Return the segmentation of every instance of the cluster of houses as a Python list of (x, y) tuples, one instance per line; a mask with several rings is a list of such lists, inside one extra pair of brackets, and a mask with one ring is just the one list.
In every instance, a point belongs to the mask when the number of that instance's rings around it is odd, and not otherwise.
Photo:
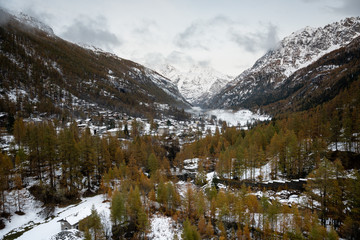
[[(102, 109), (97, 111), (92, 110), (91, 117), (75, 120), (79, 129), (89, 128), (92, 135), (109, 135), (121, 138), (127, 130), (130, 135), (135, 121), (137, 125), (139, 135), (167, 136), (178, 139), (180, 144), (191, 142), (210, 133), (214, 134), (217, 127), (221, 132), (221, 126), (212, 118), (202, 115), (192, 116), (189, 120), (183, 121), (178, 121), (172, 118), (156, 119), (151, 120), (143, 118), (134, 118), (124, 113), (120, 113)], [(0, 133), (0, 147), (3, 151), (10, 145), (10, 141), (13, 139), (5, 130)], [(44, 117), (40, 116), (24, 119), (25, 122), (39, 122), (50, 119), (48, 117)], [(0, 114), (0, 119), (7, 121), (7, 114)], [(65, 125), (69, 126), (72, 122), (69, 122)]]

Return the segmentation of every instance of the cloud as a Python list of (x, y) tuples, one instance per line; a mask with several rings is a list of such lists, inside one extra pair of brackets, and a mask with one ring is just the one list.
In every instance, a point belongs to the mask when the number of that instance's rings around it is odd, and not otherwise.
[(10, 20), (10, 16), (7, 11), (1, 8), (1, 5), (0, 8), (0, 25), (4, 25), (5, 24)]
[(50, 22), (54, 19), (54, 15), (51, 14), (51, 13), (44, 11), (39, 11), (31, 7), (29, 7), (24, 10), (24, 13), (30, 16), (34, 17), (42, 22), (46, 23)]
[(180, 47), (183, 48), (201, 48), (199, 49), (207, 50), (207, 48), (202, 42), (200, 38), (199, 40), (199, 36), (203, 35), (206, 26), (203, 22), (199, 21), (200, 22), (195, 22), (193, 23), (182, 32), (177, 35), (175, 39), (175, 44)]
[(321, 0), (302, 0), (302, 2), (309, 3), (317, 2)]
[(150, 52), (152, 53), (147, 53), (144, 57), (144, 65), (151, 67), (156, 67), (161, 66), (165, 64), (166, 64), (164, 55), (158, 52)]
[(136, 24), (134, 24), (135, 26), (133, 30), (132, 28), (131, 35), (132, 33), (131, 38), (134, 39), (139, 42), (143, 45), (148, 44), (154, 44), (159, 41), (161, 33), (161, 31), (159, 31), (159, 27), (158, 23), (154, 20), (148, 19), (143, 19), (143, 20)]
[(179, 51), (173, 51), (166, 55), (161, 54), (163, 53), (155, 52), (149, 53), (145, 55), (144, 60), (144, 65), (157, 69), (161, 69), (165, 65), (169, 65), (173, 66), (178, 69), (183, 71), (187, 71), (191, 66), (198, 65), (203, 67), (207, 67), (211, 65), (211, 61), (209, 60), (196, 60), (191, 56), (183, 52)]
[(202, 67), (209, 67), (211, 65), (211, 61), (207, 60), (202, 60), (204, 61), (199, 61), (198, 64), (199, 65)]
[(219, 47), (230, 42), (234, 42), (240, 47), (251, 53), (265, 50), (266, 51), (275, 47), (279, 40), (278, 35), (278, 27), (270, 23), (266, 24), (262, 24), (264, 29), (262, 29), (256, 32), (252, 32), (246, 25), (238, 21), (235, 21), (223, 15), (219, 15), (206, 21), (195, 21), (182, 32), (177, 35), (174, 42), (179, 47), (183, 49), (194, 49), (207, 50), (212, 49), (216, 46)]
[(217, 41), (223, 36), (223, 30), (229, 28), (231, 25), (238, 24), (229, 18), (223, 15), (219, 15), (215, 17), (208, 20), (198, 20), (191, 23), (184, 31), (179, 33), (175, 38), (174, 42), (176, 46), (185, 49), (199, 49), (208, 51), (212, 42)]
[(269, 50), (275, 47), (279, 40), (278, 35), (278, 31), (276, 26), (270, 23), (266, 26), (266, 27), (265, 31), (258, 31), (254, 33), (250, 33), (238, 32), (236, 30), (232, 29), (230, 31), (230, 35), (232, 36), (232, 40), (236, 43), (241, 47), (243, 47), (246, 51), (254, 53), (260, 50)]
[(137, 27), (132, 31), (136, 34), (142, 35), (147, 34), (151, 34), (151, 29), (157, 27), (158, 25), (156, 21), (154, 20), (147, 19), (143, 19), (140, 26)]
[(145, 64), (149, 66), (161, 66), (165, 64), (171, 64), (169, 65), (179, 66), (190, 65), (195, 63), (195, 61), (192, 57), (188, 55), (183, 52), (177, 51), (173, 51), (169, 53), (171, 54), (165, 55), (164, 54), (157, 52), (152, 52), (145, 55)]
[(182, 66), (194, 64), (195, 62), (193, 58), (191, 56), (179, 51), (172, 51), (166, 58), (166, 62), (168, 62), (173, 65), (182, 65)]
[[(33, 17), (39, 21), (45, 24), (48, 24), (54, 17), (52, 14), (47, 11), (43, 11), (39, 10), (36, 9), (37, 4), (30, 0), (25, 2), (21, 8), (18, 6), (19, 2), (20, 1), (6, 1), (2, 2), (2, 0), (0, 0), (0, 9), (2, 8), (6, 13), (8, 16), (8, 13), (18, 16), (21, 13)], [(0, 13), (0, 21), (6, 17), (3, 13)]]
[(337, 8), (334, 8), (335, 11), (338, 11), (355, 16), (359, 16), (360, 14), (360, 1), (358, 0), (344, 0), (342, 6)]
[(69, 26), (66, 29), (61, 35), (63, 37), (71, 41), (78, 43), (83, 43), (96, 46), (96, 47), (103, 48), (106, 50), (110, 50), (114, 47), (121, 45), (122, 41), (114, 34), (110, 32), (107, 28), (107, 21), (102, 15), (94, 19), (86, 17), (82, 17), (74, 20), (74, 22)]

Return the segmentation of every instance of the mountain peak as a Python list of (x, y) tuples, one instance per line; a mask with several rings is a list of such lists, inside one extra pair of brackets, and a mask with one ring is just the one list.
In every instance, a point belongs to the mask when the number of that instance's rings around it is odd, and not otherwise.
[(17, 21), (28, 27), (36, 29), (44, 32), (51, 36), (55, 36), (55, 35), (52, 28), (38, 19), (32, 16), (30, 16), (22, 12), (18, 13), (11, 13), (6, 10), (2, 8), (0, 8), (0, 24), (2, 24), (7, 23), (7, 22), (12, 20), (12, 19)]
[(165, 76), (176, 84), (180, 92), (190, 103), (196, 104), (203, 98), (205, 94), (212, 96), (220, 89), (228, 83), (233, 78), (217, 71), (209, 66), (193, 65), (187, 70), (181, 70), (171, 65), (166, 65), (158, 67), (158, 72)]
[(28, 15), (22, 12), (20, 12), (16, 17), (19, 21), (27, 25), (45, 32), (53, 36), (55, 35), (52, 28), (39, 20), (39, 19), (36, 18)]
[(223, 90), (210, 101), (203, 102), (204, 105), (211, 104), (211, 106), (226, 108), (240, 106), (256, 92), (261, 88), (269, 90), (278, 88), (283, 84), (286, 79), (298, 70), (306, 67), (328, 53), (345, 46), (360, 35), (360, 17), (352, 17), (318, 28), (306, 27), (295, 32), (284, 38), (275, 49), (269, 51), (259, 59), (255, 63), (251, 68), (246, 70), (225, 87)]

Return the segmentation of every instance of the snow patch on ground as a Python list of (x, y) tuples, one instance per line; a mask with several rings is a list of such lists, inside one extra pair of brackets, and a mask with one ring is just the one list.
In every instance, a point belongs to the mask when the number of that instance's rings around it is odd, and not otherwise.
[(216, 109), (207, 111), (202, 109), (198, 107), (193, 107), (190, 111), (191, 113), (196, 114), (204, 114), (208, 116), (208, 117), (215, 116), (219, 120), (226, 121), (228, 126), (240, 126), (246, 128), (247, 123), (252, 123), (258, 120), (262, 121), (269, 120), (271, 116), (263, 115), (262, 115), (258, 113), (251, 112), (250, 110), (244, 109), (237, 111), (228, 110), (222, 109)]
[(231, 110), (218, 109), (216, 110), (212, 110), (208, 112), (208, 114), (217, 116), (217, 118), (227, 122), (230, 126), (236, 126), (240, 125), (241, 126), (245, 126), (248, 122), (252, 123), (256, 120), (264, 121), (270, 119), (270, 117), (265, 115), (261, 115), (256, 113), (254, 113), (249, 110), (242, 110), (235, 112)]
[(174, 239), (177, 235), (177, 239), (181, 239), (181, 229), (178, 229), (182, 226), (178, 226), (175, 221), (171, 218), (170, 217), (162, 216), (157, 214), (153, 216), (150, 220), (151, 224), (150, 228), (151, 232), (148, 234), (148, 238), (153, 240)]
[(260, 177), (261, 175), (261, 180), (264, 181), (270, 181), (271, 179), (271, 161), (268, 162), (268, 163), (258, 168), (248, 168), (242, 175), (240, 179), (244, 180), (245, 179), (257, 179), (257, 181)]
[(68, 230), (60, 232), (57, 234), (53, 236), (52, 236), (50, 240), (80, 240), (84, 239), (83, 234), (83, 233), (75, 229), (70, 229), (72, 230)]
[(194, 158), (192, 159), (188, 159), (184, 160), (184, 169), (187, 170), (192, 170), (194, 171), (198, 169), (198, 162), (201, 160), (198, 158)]
[[(33, 195), (31, 195), (27, 189), (23, 189), (18, 192), (24, 197), (22, 198), (27, 200), (26, 201), (22, 200), (23, 205), (21, 206), (21, 210), (26, 214), (21, 216), (14, 213), (9, 219), (4, 219), (5, 227), (4, 229), (0, 230), (0, 239), (7, 234), (12, 231), (17, 232), (31, 223), (36, 223), (42, 220), (39, 216), (39, 211), (40, 213), (42, 203), (34, 199)], [(5, 192), (5, 195), (7, 195), (7, 201), (15, 203), (17, 195), (14, 190), (9, 193)], [(15, 205), (10, 205), (6, 211), (13, 213), (18, 209)]]
[(4, 135), (0, 137), (0, 149), (4, 151), (9, 151), (10, 149), (11, 143), (14, 142), (14, 136), (12, 135)]
[(6, 223), (6, 228), (0, 231), (0, 238), (11, 232), (12, 233), (26, 231), (16, 239), (23, 240), (35, 239), (40, 240), (49, 240), (53, 236), (61, 232), (61, 226), (59, 220), (64, 219), (77, 217), (77, 221), (89, 216), (93, 205), (99, 214), (100, 215), (105, 215), (107, 219), (110, 219), (110, 203), (103, 203), (103, 195), (98, 195), (96, 196), (82, 199), (81, 203), (62, 208), (56, 208), (54, 212), (54, 218), (45, 219), (38, 213), (42, 210), (36, 201), (25, 201), (28, 203), (24, 209), (25, 215), (23, 216), (13, 216), (10, 223)]
[(345, 142), (338, 142), (336, 148), (336, 143), (332, 143), (328, 146), (328, 150), (335, 151), (349, 151), (353, 152), (358, 153), (360, 152), (360, 147), (358, 146), (356, 142), (352, 142), (352, 144), (350, 145)]

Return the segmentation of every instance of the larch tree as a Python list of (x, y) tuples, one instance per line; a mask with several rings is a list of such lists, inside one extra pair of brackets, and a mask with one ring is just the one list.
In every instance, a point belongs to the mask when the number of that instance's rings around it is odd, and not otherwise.
[(45, 163), (47, 166), (48, 173), (50, 180), (50, 187), (53, 188), (55, 187), (55, 174), (57, 159), (57, 136), (56, 131), (52, 123), (49, 122), (42, 127), (44, 127), (43, 138), (44, 140), (42, 146), (43, 144), (42, 150), (44, 153), (43, 155), (46, 160), (45, 159)]
[(143, 238), (149, 225), (148, 217), (144, 208), (142, 204), (141, 199), (140, 192), (138, 186), (136, 186), (135, 189), (131, 188), (129, 194), (129, 196), (127, 200), (129, 221), (130, 226), (133, 226), (139, 233)]
[(122, 227), (126, 223), (128, 219), (126, 205), (126, 197), (123, 193), (116, 190), (115, 190), (112, 195), (111, 207), (110, 210), (111, 214), (111, 218), (112, 222), (115, 227), (121, 226)]
[(195, 196), (194, 191), (191, 185), (189, 184), (187, 184), (187, 188), (185, 194), (184, 203), (183, 203), (185, 215), (190, 219), (191, 219), (196, 216), (195, 203)]
[(10, 175), (10, 171), (13, 167), (13, 165), (10, 158), (7, 154), (2, 154), (0, 151), (0, 182), (1, 182), (0, 186), (1, 200), (2, 208), (2, 212), (4, 212), (6, 211), (5, 207), (7, 195), (6, 197), (6, 191), (9, 187)]
[(186, 219), (184, 223), (182, 235), (181, 235), (183, 240), (199, 240), (202, 238), (197, 230), (196, 226), (192, 225), (188, 218)]
[(26, 134), (25, 125), (22, 118), (17, 118), (14, 123), (14, 129), (13, 133), (15, 140), (16, 144), (21, 148), (25, 138)]
[(61, 183), (64, 189), (68, 192), (73, 193), (77, 191), (76, 186), (78, 181), (77, 177), (80, 170), (80, 160), (79, 158), (80, 154), (80, 150), (77, 132), (73, 129), (78, 127), (72, 125), (70, 128), (66, 128), (61, 131), (59, 135), (59, 152), (61, 161), (62, 177)]
[(86, 128), (82, 134), (80, 142), (80, 158), (82, 169), (83, 172), (87, 179), (87, 187), (89, 191), (91, 188), (91, 178), (94, 171), (95, 165), (95, 154), (93, 140), (89, 128)]
[(18, 212), (22, 212), (22, 208), (25, 199), (23, 194), (21, 190), (23, 189), (23, 184), (22, 179), (20, 174), (16, 174), (14, 178), (15, 189), (16, 193), (15, 202), (16, 202), (17, 210)]
[(93, 205), (91, 209), (91, 214), (87, 217), (79, 222), (79, 230), (86, 232), (86, 235), (91, 235), (91, 239), (96, 240), (100, 240), (105, 239), (105, 235), (103, 226), (101, 220), (100, 216), (97, 211)]
[(336, 213), (339, 206), (333, 204), (337, 204), (341, 202), (341, 190), (339, 187), (338, 182), (336, 178), (336, 170), (333, 163), (331, 163), (328, 159), (324, 158), (319, 167), (312, 172), (309, 176), (309, 179), (306, 186), (306, 192), (310, 199), (319, 203), (320, 205), (319, 210), (319, 214), (321, 221), (322, 225), (326, 226), (326, 221), (329, 217), (333, 218), (336, 217)]

